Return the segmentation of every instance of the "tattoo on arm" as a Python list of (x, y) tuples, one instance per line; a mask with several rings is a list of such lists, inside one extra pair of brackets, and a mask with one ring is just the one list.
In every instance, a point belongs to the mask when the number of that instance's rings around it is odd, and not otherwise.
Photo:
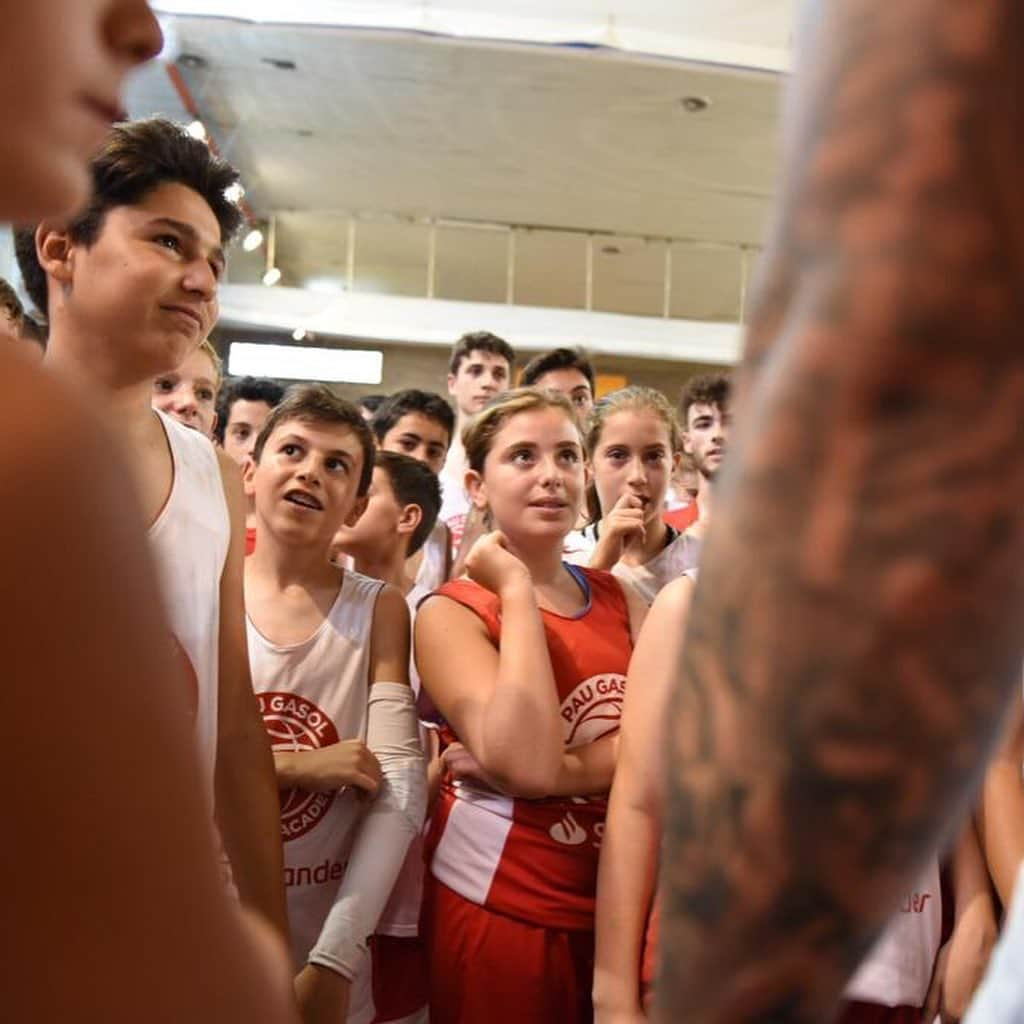
[(787, 173), (753, 316), (738, 421), (705, 554), (670, 725), (670, 769), (663, 855), (660, 1020), (703, 1022), (822, 1022), (832, 1012), (844, 983), (907, 885), (964, 811), (1019, 673), (1024, 633), (1024, 196), (1019, 180), (1024, 158), (1024, 8), (1016, 0), (838, 0), (823, 4), (815, 55), (798, 92)]

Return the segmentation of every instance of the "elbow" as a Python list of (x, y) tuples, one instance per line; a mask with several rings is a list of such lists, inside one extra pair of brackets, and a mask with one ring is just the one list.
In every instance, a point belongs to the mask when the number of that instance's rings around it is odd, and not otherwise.
[(525, 799), (542, 799), (550, 796), (555, 788), (561, 765), (560, 757), (549, 765), (545, 759), (519, 755), (513, 758), (493, 758), (481, 764), (488, 777), (492, 779), (499, 790), (508, 795)]

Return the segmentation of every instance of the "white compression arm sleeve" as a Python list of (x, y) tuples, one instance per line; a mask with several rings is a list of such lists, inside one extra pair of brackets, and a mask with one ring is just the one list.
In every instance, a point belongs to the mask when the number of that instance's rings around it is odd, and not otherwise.
[(367, 953), (367, 939), (374, 931), (403, 864), (409, 844), (422, 828), (427, 800), (425, 761), (420, 743), (417, 713), (412, 689), (408, 685), (381, 681), (370, 686), (366, 745), (380, 762), (383, 782), (359, 829), (340, 888), (308, 961), (334, 971), (351, 980), (362, 965)]

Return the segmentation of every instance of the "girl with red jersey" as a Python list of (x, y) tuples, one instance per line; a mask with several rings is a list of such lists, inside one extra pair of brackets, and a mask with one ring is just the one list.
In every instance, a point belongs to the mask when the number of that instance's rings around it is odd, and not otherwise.
[(430, 1018), (433, 1024), (520, 1024), (572, 1024), (591, 1020), (594, 911), (598, 856), (617, 743), (615, 738), (634, 632), (643, 615), (643, 604), (608, 573), (563, 563), (563, 543), (579, 513), (585, 482), (582, 441), (571, 405), (560, 395), (520, 388), (480, 411), (463, 432), (467, 460), (466, 487), (474, 507), (489, 516), (494, 531), (479, 539), (466, 561), (468, 578), (451, 581), (424, 603), (416, 620), (416, 660), (424, 687), (448, 723), (447, 776), (431, 822), (422, 927), (430, 957)]

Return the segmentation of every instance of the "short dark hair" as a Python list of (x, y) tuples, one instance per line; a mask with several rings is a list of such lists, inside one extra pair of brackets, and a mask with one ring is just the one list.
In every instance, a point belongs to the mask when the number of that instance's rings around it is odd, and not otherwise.
[[(237, 205), (225, 196), (225, 191), (239, 180), (238, 170), (212, 152), (206, 143), (189, 135), (182, 126), (164, 118), (155, 117), (113, 125), (102, 147), (91, 161), (92, 197), (87, 207), (70, 222), (66, 229), (74, 242), (90, 246), (99, 238), (107, 211), (117, 207), (136, 205), (161, 185), (168, 183), (182, 184), (198, 193), (210, 207), (220, 226), (222, 244), (226, 246), (242, 222), (243, 216)], [(35, 227), (23, 227), (15, 232), (15, 249), (26, 290), (38, 310), (48, 313), (47, 281), (36, 252)]]
[(357, 405), (373, 416), (383, 403), (387, 401), (388, 397), (386, 394), (377, 394), (361, 395), (356, 401)]
[(515, 361), (515, 355), (514, 351), (507, 341), (487, 331), (477, 331), (465, 334), (457, 341), (451, 352), (449, 364), (449, 371), (452, 375), (457, 374), (462, 361), (475, 351), (483, 351), (502, 357), (508, 362), (510, 371)]
[(28, 341), (38, 344), (43, 351), (46, 352), (48, 341), (48, 332), (45, 324), (26, 314), (21, 321), (20, 335), (22, 339)]
[(441, 487), (437, 476), (422, 462), (405, 454), (386, 451), (377, 451), (373, 465), (383, 469), (388, 475), (391, 486), (398, 501), (403, 507), (412, 504), (420, 508), (422, 515), (421, 520), (410, 539), (407, 555), (411, 556), (420, 550), (435, 526), (441, 505)]
[(535, 357), (527, 364), (522, 373), (519, 386), (535, 386), (538, 380), (549, 372), (565, 369), (576, 369), (586, 378), (593, 398), (595, 391), (595, 373), (591, 363), (581, 348), (560, 347)]
[(679, 406), (681, 426), (685, 431), (688, 424), (688, 410), (694, 405), (701, 404), (719, 408), (723, 410), (728, 408), (731, 396), (731, 377), (728, 373), (715, 372), (698, 375), (689, 379), (682, 389)]
[(382, 443), (388, 432), (407, 414), (417, 413), (438, 423), (447, 432), (450, 444), (454, 436), (455, 424), (455, 415), (447, 401), (438, 394), (417, 389), (405, 389), (394, 394), (377, 409), (371, 422), (371, 427), (378, 443)]
[(232, 407), (237, 401), (264, 402), (272, 410), (281, 402), (285, 393), (285, 387), (277, 381), (269, 378), (258, 378), (249, 376), (238, 378), (232, 378), (225, 382), (217, 402), (217, 424), (214, 432), (216, 440), (223, 446), (225, 434)]
[(362, 448), (363, 460), (357, 494), (361, 497), (365, 495), (371, 482), (374, 462), (374, 442), (369, 428), (356, 406), (338, 396), (325, 384), (302, 384), (290, 387), (281, 402), (275, 407), (257, 438), (253, 449), (253, 461), (258, 464), (268, 439), (275, 429), (287, 422), (294, 420), (347, 427), (355, 434)]
[(20, 328), (24, 318), (24, 310), (21, 302), (14, 288), (7, 280), (0, 278), (0, 309)]

